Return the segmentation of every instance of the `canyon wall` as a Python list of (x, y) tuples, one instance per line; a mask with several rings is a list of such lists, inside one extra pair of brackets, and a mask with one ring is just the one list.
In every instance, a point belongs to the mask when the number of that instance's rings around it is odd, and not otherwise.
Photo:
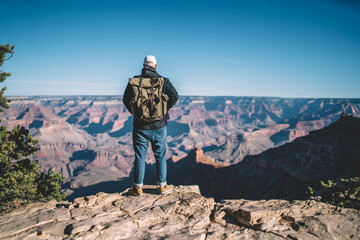
[[(131, 182), (128, 178), (131, 174), (133, 161), (133, 155), (131, 134), (132, 128), (132, 117), (124, 107), (121, 96), (35, 96), (31, 97), (11, 97), (10, 109), (6, 109), (0, 116), (4, 124), (10, 127), (18, 124), (28, 127), (33, 135), (39, 140), (39, 150), (33, 158), (38, 160), (43, 170), (61, 171), (66, 178), (65, 192), (69, 195), (81, 188), (91, 192), (92, 187), (112, 189), (111, 191), (122, 190)], [(261, 97), (199, 97), (183, 96), (170, 112), (170, 121), (168, 127), (168, 148), (166, 157), (175, 163), (181, 159), (186, 159), (190, 152), (199, 147), (206, 157), (198, 160), (215, 167), (225, 167), (239, 163), (247, 156), (259, 154), (271, 148), (278, 147), (299, 137), (306, 136), (310, 131), (323, 128), (336, 121), (343, 112), (360, 117), (360, 99), (316, 99)], [(151, 166), (154, 162), (153, 155), (150, 150), (146, 162)], [(153, 172), (149, 169), (149, 180), (152, 184), (155, 178)], [(188, 163), (180, 161), (185, 167)]]

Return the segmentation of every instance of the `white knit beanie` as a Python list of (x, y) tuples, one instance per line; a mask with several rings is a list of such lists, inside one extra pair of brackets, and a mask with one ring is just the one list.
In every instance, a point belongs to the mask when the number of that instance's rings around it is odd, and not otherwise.
[(155, 66), (157, 63), (155, 56), (149, 55), (147, 56), (146, 56), (144, 60), (144, 64), (148, 66), (155, 67)]

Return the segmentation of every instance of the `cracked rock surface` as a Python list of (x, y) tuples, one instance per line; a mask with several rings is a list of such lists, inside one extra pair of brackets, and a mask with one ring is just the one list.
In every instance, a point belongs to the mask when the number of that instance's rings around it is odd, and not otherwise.
[(77, 198), (72, 202), (60, 202), (52, 201), (45, 203), (35, 203), (12, 211), (0, 216), (0, 239), (177, 239), (228, 239), (359, 239), (360, 233), (360, 214), (357, 210), (339, 208), (312, 200), (306, 201), (264, 200), (256, 201), (242, 200), (225, 200), (216, 204), (213, 199), (203, 197), (197, 186), (177, 186), (171, 193), (164, 195), (157, 195), (156, 186), (144, 186), (144, 194), (138, 197), (128, 196), (126, 192), (110, 194), (102, 193), (85, 197)]

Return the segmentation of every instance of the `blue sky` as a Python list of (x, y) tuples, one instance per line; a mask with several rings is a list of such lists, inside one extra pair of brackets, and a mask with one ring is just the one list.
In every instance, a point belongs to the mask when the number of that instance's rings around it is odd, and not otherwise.
[(0, 0), (0, 44), (9, 43), (15, 45), (15, 54), (4, 66), (3, 71), (11, 72), (12, 76), (0, 85), (8, 88), (5, 95), (122, 95), (129, 77), (140, 73), (143, 59), (148, 54), (156, 55), (158, 62), (158, 72), (162, 75), (168, 77), (181, 95), (269, 96), (290, 97), (335, 97), (358, 98), (360, 87), (360, 3), (355, 0), (267, 0), (211, 1), (191, 0), (154, 1), (65, 0), (39, 1)]

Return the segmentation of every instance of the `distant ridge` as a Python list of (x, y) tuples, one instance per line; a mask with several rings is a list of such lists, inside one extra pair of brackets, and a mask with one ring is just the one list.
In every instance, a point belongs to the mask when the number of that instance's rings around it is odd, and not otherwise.
[(338, 121), (322, 129), (318, 130), (312, 131), (306, 136), (298, 138), (292, 142), (275, 148), (269, 149), (260, 154), (252, 156), (248, 156), (241, 162), (231, 166), (217, 169), (207, 165), (200, 165), (196, 167), (210, 185), (212, 193), (217, 199), (232, 198), (263, 199), (279, 198), (284, 199), (304, 199), (307, 186), (317, 183), (321, 180), (345, 178), (351, 177), (360, 176), (360, 118), (356, 118), (347, 114), (343, 114)]

